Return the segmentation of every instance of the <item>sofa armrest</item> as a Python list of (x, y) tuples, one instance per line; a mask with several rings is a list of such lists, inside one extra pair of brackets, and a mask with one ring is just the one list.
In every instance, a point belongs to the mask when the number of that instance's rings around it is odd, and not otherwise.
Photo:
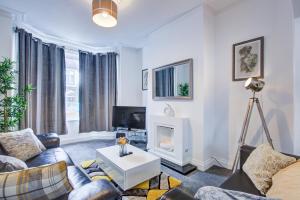
[(194, 200), (196, 199), (191, 196), (182, 191), (182, 190), (176, 188), (172, 190), (171, 190), (163, 195), (160, 200)]
[(49, 133), (45, 134), (37, 135), (38, 138), (43, 144), (47, 149), (56, 148), (60, 146), (60, 140), (59, 136), (55, 133)]
[(72, 191), (69, 196), (67, 200), (116, 200), (120, 198), (120, 194), (119, 193), (116, 189), (109, 181), (105, 180), (101, 180), (93, 182), (92, 182), (85, 185), (84, 186)]

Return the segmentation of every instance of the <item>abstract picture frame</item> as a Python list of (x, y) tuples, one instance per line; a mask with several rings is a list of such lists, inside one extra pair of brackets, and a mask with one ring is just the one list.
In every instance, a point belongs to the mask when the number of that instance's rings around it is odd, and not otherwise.
[(233, 61), (232, 72), (232, 81), (242, 81), (252, 77), (259, 78), (264, 78), (264, 36), (245, 41), (234, 44), (233, 45), (233, 58), (232, 63)]
[(148, 80), (149, 76), (149, 72), (148, 69), (143, 69), (142, 72), (142, 90), (144, 91), (148, 90), (148, 84), (149, 86), (148, 82), (149, 84)]

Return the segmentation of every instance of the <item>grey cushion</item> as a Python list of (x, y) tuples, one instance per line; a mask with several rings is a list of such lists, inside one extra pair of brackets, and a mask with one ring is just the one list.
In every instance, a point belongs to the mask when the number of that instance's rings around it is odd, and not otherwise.
[(199, 189), (195, 195), (196, 200), (197, 199), (204, 200), (279, 200), (277, 199), (267, 198), (260, 196), (258, 196), (242, 192), (230, 190), (227, 190), (215, 187), (210, 186), (206, 186)]
[(8, 156), (0, 155), (0, 172), (9, 172), (19, 170), (26, 169), (28, 168), (25, 162), (19, 159), (12, 157)]
[(32, 132), (33, 131), (29, 129), (25, 129), (25, 130), (18, 131), (5, 133), (1, 133), (0, 136), (0, 142), (2, 146), (8, 154), (10, 156), (12, 156), (20, 159), (24, 161), (25, 161), (35, 156), (40, 154), (42, 151), (40, 147), (41, 144), (37, 143)]

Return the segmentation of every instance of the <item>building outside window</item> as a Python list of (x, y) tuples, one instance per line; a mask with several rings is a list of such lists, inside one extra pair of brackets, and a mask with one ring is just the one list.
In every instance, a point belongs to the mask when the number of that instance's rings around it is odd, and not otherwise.
[[(73, 123), (74, 123), (78, 124), (79, 120), (79, 57), (78, 52), (74, 52), (70, 50), (66, 50), (66, 92), (65, 96), (66, 102), (66, 117), (68, 124)], [(75, 130), (69, 130), (68, 133), (75, 131)], [(69, 126), (71, 128), (69, 129), (73, 129), (73, 128)]]

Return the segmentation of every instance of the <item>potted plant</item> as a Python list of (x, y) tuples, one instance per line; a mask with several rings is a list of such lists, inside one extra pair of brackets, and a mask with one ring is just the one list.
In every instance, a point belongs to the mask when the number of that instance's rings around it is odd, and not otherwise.
[(19, 123), (23, 116), (27, 108), (27, 104), (26, 96), (30, 94), (33, 89), (31, 85), (26, 85), (23, 91), (18, 92), (14, 86), (17, 72), (13, 69), (14, 62), (8, 58), (4, 58), (4, 60), (0, 62), (0, 132), (4, 132), (13, 131)]
[(179, 91), (179, 96), (189, 96), (189, 84), (187, 83), (182, 83), (178, 85)]

